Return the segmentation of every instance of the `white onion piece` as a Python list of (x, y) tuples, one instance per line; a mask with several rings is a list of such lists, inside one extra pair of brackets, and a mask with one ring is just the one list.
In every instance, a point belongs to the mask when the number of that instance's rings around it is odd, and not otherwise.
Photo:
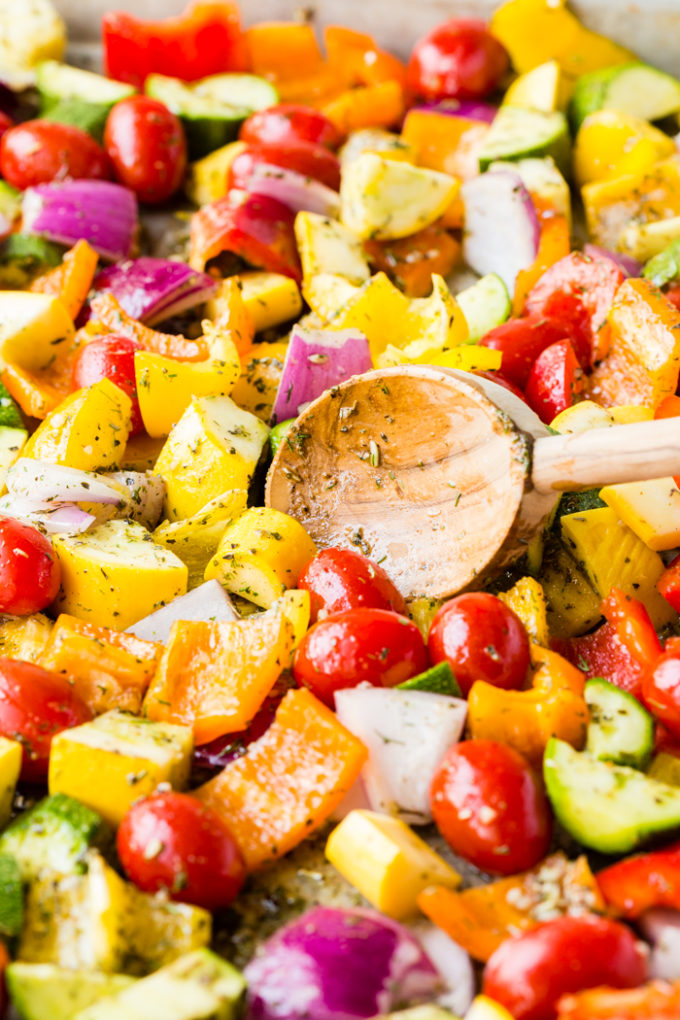
[(283, 203), (295, 212), (306, 211), (333, 218), (339, 218), (340, 202), (338, 193), (320, 182), (295, 171), (279, 167), (272, 164), (262, 163), (254, 167), (245, 183), (246, 190), (252, 194), (266, 195)]
[(532, 199), (518, 174), (512, 171), (499, 170), (485, 173), (465, 182), (460, 190), (465, 209), (465, 222), (463, 252), (465, 262), (481, 276), (495, 272), (503, 281), (511, 295), (514, 291), (516, 278), (520, 271), (531, 266), (537, 255), (540, 236), (540, 226)]
[(240, 619), (227, 593), (217, 580), (212, 579), (176, 599), (128, 627), (127, 631), (142, 639), (166, 643), (169, 638), (172, 625), (177, 621), (231, 621)]
[(648, 962), (650, 978), (672, 981), (680, 980), (680, 911), (663, 907), (650, 908), (641, 915), (639, 923), (642, 933), (652, 944), (652, 950)]
[(83, 502), (125, 506), (128, 496), (124, 487), (111, 476), (76, 469), (69, 467), (23, 457), (18, 459), (10, 469), (6, 479), (6, 484), (10, 493), (47, 502)]
[(108, 477), (128, 491), (128, 500), (126, 508), (127, 517), (150, 528), (156, 527), (161, 515), (167, 487), (164, 479), (149, 472), (127, 471), (111, 472)]
[(0, 513), (33, 525), (49, 534), (62, 533), (79, 533), (86, 530), (97, 520), (94, 516), (82, 510), (73, 503), (58, 503), (9, 494), (0, 499)]
[(476, 984), (474, 969), (469, 954), (443, 931), (428, 921), (418, 921), (408, 926), (423, 947), (429, 958), (441, 976), (447, 990), (437, 996), (438, 1004), (461, 1016), (466, 1013), (474, 997)]
[(411, 825), (425, 824), (432, 820), (429, 791), (433, 775), (445, 752), (460, 739), (467, 713), (467, 703), (460, 699), (428, 692), (380, 688), (363, 685), (356, 688), (337, 691), (335, 695), (336, 712), (341, 723), (359, 738), (369, 751), (369, 758), (362, 771), (362, 779), (371, 808), (377, 812), (396, 813)]

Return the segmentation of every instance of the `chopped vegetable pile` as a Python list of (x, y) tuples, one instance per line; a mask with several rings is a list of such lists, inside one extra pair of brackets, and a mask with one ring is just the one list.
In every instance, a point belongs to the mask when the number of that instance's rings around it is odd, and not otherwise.
[[(300, 417), (313, 402), (365, 372), (415, 365), (459, 370), (505, 387), (557, 435), (680, 417), (680, 82), (584, 26), (561, 0), (505, 0), (489, 22), (451, 18), (418, 42), (406, 63), (350, 27), (291, 22), (261, 22), (244, 29), (234, 2), (191, 3), (182, 15), (153, 23), (116, 11), (102, 18), (104, 74), (65, 63), (66, 29), (49, 0), (0, 6), (0, 682), (0, 1013), (37, 1020), (678, 1020), (680, 999), (680, 476), (566, 493), (507, 570), (451, 598), (411, 597), (349, 519), (344, 544), (316, 543), (301, 522), (310, 507), (283, 512), (264, 496), (268, 467), (310, 440)], [(355, 451), (388, 479), (388, 435)], [(337, 467), (315, 478), (318, 498), (341, 499)], [(346, 434), (357, 408), (339, 403), (332, 429)], [(380, 476), (376, 506), (399, 512)], [(400, 407), (406, 443), (414, 415)], [(403, 555), (419, 556), (404, 528)]]

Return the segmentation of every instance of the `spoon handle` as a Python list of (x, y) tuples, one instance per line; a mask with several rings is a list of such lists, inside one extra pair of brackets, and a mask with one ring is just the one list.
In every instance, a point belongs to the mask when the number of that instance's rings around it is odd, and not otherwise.
[(658, 420), (591, 430), (585, 432), (540, 438), (535, 441), (531, 477), (535, 489), (541, 492), (562, 491), (635, 481), (642, 481), (680, 474), (680, 419), (668, 418)]

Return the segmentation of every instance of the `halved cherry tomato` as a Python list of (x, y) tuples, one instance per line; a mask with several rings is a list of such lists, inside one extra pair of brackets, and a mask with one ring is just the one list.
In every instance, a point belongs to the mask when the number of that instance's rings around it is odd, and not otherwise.
[(50, 748), (53, 736), (64, 730), (88, 722), (92, 717), (90, 710), (75, 693), (69, 680), (60, 674), (48, 671), (32, 663), (0, 657), (0, 734), (20, 742), (23, 748), (22, 778), (31, 781), (42, 781), (47, 775)]
[(187, 165), (187, 145), (183, 127), (179, 119), (159, 101), (145, 95), (134, 95), (115, 104), (108, 116), (104, 136), (104, 143), (118, 180), (137, 194), (140, 200), (149, 204), (162, 203), (172, 196), (181, 185)]
[(5, 131), (0, 142), (0, 173), (8, 183), (21, 190), (37, 185), (67, 178), (81, 178), (110, 179), (111, 167), (106, 153), (86, 131), (72, 125), (37, 119), (22, 123)]
[(314, 623), (320, 613), (325, 617), (349, 610), (363, 607), (390, 610), (399, 613), (405, 613), (405, 601), (383, 569), (356, 550), (328, 548), (322, 551), (307, 564), (299, 578), (297, 587), (311, 593), (311, 619)]
[(673, 558), (657, 582), (657, 587), (659, 591), (675, 610), (680, 612), (680, 555)]
[(127, 337), (111, 334), (92, 341), (81, 349), (74, 362), (72, 378), (75, 389), (89, 386), (105, 378), (110, 380), (127, 394), (132, 402), (131, 425), (130, 435), (134, 436), (144, 430), (136, 387), (134, 357), (135, 352), (144, 349), (142, 344)]
[(497, 88), (509, 65), (509, 57), (504, 47), (491, 33), (484, 21), (472, 19), (452, 19), (439, 25), (416, 44), (408, 65), (407, 78), (408, 86), (416, 95), (432, 100), (450, 98), (474, 100), (483, 98)]
[(312, 626), (295, 653), (293, 669), (294, 676), (299, 685), (308, 687), (325, 704), (333, 707), (336, 690), (355, 687), (364, 682), (377, 686), (392, 687), (424, 671), (428, 664), (427, 653), (418, 628), (408, 619), (396, 613), (382, 609), (358, 608), (335, 615)]
[(214, 811), (187, 794), (170, 792), (153, 795), (136, 802), (124, 817), (117, 834), (117, 850), (123, 868), (129, 879), (145, 892), (167, 891), (171, 899), (215, 910), (227, 907), (239, 893), (246, 876), (245, 864), (239, 847), (226, 825)]
[(453, 851), (483, 870), (500, 875), (509, 875), (531, 868), (543, 858), (548, 851), (551, 835), (551, 817), (548, 801), (527, 760), (510, 746), (487, 740), (466, 740), (449, 749), (437, 768), (431, 784), (431, 806), (435, 824)]
[(602, 985), (617, 988), (632, 988), (644, 983), (646, 976), (645, 955), (632, 931), (619, 922), (593, 915), (559, 917), (502, 943), (489, 960), (484, 971), (483, 993), (505, 1006), (516, 1020), (555, 1020), (557, 1002), (563, 995)]
[(529, 640), (525, 629), (516, 614), (499, 599), (489, 593), (473, 592), (460, 595), (443, 604), (434, 619), (428, 637), (428, 648), (433, 664), (448, 660), (464, 695), (468, 693), (473, 683), (481, 679), (503, 689), (520, 689), (524, 684), (529, 664)]
[(0, 517), (0, 612), (22, 616), (41, 611), (54, 600), (59, 589), (61, 574), (60, 566), (48, 539), (35, 528), (10, 517)]
[(562, 340), (545, 349), (535, 361), (526, 384), (525, 393), (528, 404), (547, 425), (560, 413), (575, 403), (583, 389), (583, 373), (570, 340)]
[(333, 123), (320, 111), (302, 104), (290, 103), (281, 103), (253, 113), (242, 125), (239, 134), (239, 138), (250, 145), (263, 145), (284, 146), (304, 142), (320, 145), (332, 150), (340, 145), (343, 138)]
[(502, 352), (502, 372), (504, 376), (521, 389), (525, 387), (535, 361), (546, 348), (561, 340), (569, 338), (568, 327), (557, 321), (541, 315), (529, 315), (522, 318), (512, 319), (492, 329), (479, 341), (479, 345)]
[(292, 170), (302, 175), (316, 180), (337, 191), (340, 186), (340, 164), (338, 158), (323, 145), (300, 141), (285, 144), (281, 143), (250, 145), (235, 156), (230, 165), (227, 176), (227, 187), (248, 190), (248, 182), (255, 167), (266, 164)]
[(665, 653), (658, 658), (654, 667), (644, 673), (642, 679), (642, 700), (654, 714), (675, 737), (680, 737), (680, 657), (677, 652), (670, 651)]

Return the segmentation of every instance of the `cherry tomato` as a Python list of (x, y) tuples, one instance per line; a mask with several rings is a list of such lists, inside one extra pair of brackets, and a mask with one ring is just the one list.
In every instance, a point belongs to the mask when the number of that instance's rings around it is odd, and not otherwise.
[(34, 527), (9, 517), (0, 517), (0, 612), (22, 616), (41, 611), (54, 600), (59, 589), (61, 574), (60, 566), (48, 539)]
[(299, 141), (286, 144), (267, 144), (251, 145), (235, 156), (230, 165), (227, 176), (227, 188), (235, 188), (247, 191), (249, 179), (255, 167), (264, 164), (268, 164), (295, 171), (303, 176), (312, 178), (335, 190), (340, 188), (340, 164), (338, 158), (322, 145)]
[(187, 164), (187, 145), (183, 127), (179, 119), (159, 101), (144, 95), (135, 95), (119, 102), (113, 107), (107, 119), (104, 136), (105, 148), (112, 162), (117, 179), (137, 194), (140, 200), (149, 204), (162, 203), (172, 196), (182, 184)]
[(644, 983), (646, 976), (645, 956), (632, 931), (619, 922), (594, 915), (562, 916), (546, 922), (531, 930), (505, 941), (491, 956), (484, 971), (483, 993), (505, 1006), (516, 1020), (555, 1020), (557, 1003), (562, 995), (602, 985), (617, 988), (632, 988)]
[(117, 834), (117, 850), (123, 868), (129, 879), (145, 892), (167, 890), (172, 900), (189, 903), (211, 910), (227, 907), (237, 896), (245, 880), (246, 868), (240, 849), (226, 825), (214, 811), (187, 794), (170, 792), (150, 796), (135, 803), (124, 817)]
[(680, 311), (680, 284), (671, 284), (665, 292), (665, 296), (670, 303), (678, 310)]
[(509, 875), (531, 868), (541, 860), (548, 851), (551, 835), (551, 817), (548, 801), (529, 764), (523, 756), (509, 746), (486, 740), (466, 740), (449, 749), (437, 768), (431, 786), (431, 805), (435, 824), (453, 851), (483, 870), (500, 875)]
[(650, 710), (676, 738), (680, 736), (680, 657), (677, 651), (664, 653), (658, 660), (653, 669), (646, 672), (642, 679), (642, 699)]
[(293, 672), (298, 684), (306, 686), (327, 705), (333, 707), (335, 690), (355, 687), (364, 681), (375, 686), (393, 687), (424, 671), (428, 665), (427, 653), (418, 628), (407, 618), (383, 609), (357, 608), (336, 615), (313, 625), (295, 653)]
[(289, 145), (301, 142), (313, 143), (331, 149), (338, 148), (343, 137), (333, 123), (320, 111), (305, 105), (293, 103), (281, 103), (256, 112), (247, 119), (240, 128), (239, 138), (250, 145)]
[(8, 183), (21, 190), (37, 185), (67, 178), (109, 179), (111, 175), (110, 163), (105, 152), (88, 133), (75, 126), (38, 119), (25, 122), (9, 129), (2, 136), (0, 143), (0, 173)]
[(53, 736), (62, 731), (89, 721), (92, 717), (90, 710), (75, 693), (68, 679), (62, 675), (44, 669), (32, 663), (0, 657), (0, 734), (21, 742), (23, 750), (22, 778), (31, 781), (42, 781), (47, 774), (50, 747)]
[(501, 386), (526, 403), (525, 397), (522, 391), (512, 382), (500, 372), (496, 370), (492, 370), (484, 371), (480, 370), (474, 372), (474, 374), (497, 384)]
[(502, 689), (519, 689), (523, 686), (529, 664), (529, 640), (525, 629), (517, 615), (495, 596), (487, 593), (475, 592), (460, 595), (444, 604), (433, 619), (428, 638), (428, 648), (433, 664), (448, 661), (464, 694), (468, 693), (475, 680), (484, 680)]
[(132, 400), (131, 427), (130, 436), (143, 432), (143, 424), (137, 395), (134, 358), (135, 351), (144, 349), (142, 344), (127, 337), (111, 334), (92, 341), (81, 349), (74, 363), (72, 375), (74, 388), (86, 387), (107, 378), (125, 392)]
[(509, 66), (508, 54), (502, 44), (493, 36), (483, 21), (471, 19), (451, 19), (438, 26), (416, 44), (408, 64), (407, 77), (408, 86), (416, 95), (432, 100), (451, 98), (472, 100), (483, 98), (496, 89)]
[(521, 389), (525, 387), (535, 361), (544, 350), (553, 344), (570, 336), (568, 328), (561, 323), (545, 316), (530, 315), (522, 318), (512, 319), (492, 329), (479, 341), (479, 345), (502, 352), (502, 371), (504, 376)]
[(311, 600), (311, 621), (315, 622), (320, 612), (325, 616), (363, 607), (390, 610), (403, 614), (405, 610), (404, 599), (382, 568), (357, 551), (331, 548), (323, 550), (306, 565), (298, 581), (298, 587), (309, 592)]
[(547, 348), (538, 356), (531, 370), (525, 389), (527, 403), (543, 422), (549, 424), (561, 412), (574, 405), (583, 389), (583, 373), (570, 340), (561, 340)]

